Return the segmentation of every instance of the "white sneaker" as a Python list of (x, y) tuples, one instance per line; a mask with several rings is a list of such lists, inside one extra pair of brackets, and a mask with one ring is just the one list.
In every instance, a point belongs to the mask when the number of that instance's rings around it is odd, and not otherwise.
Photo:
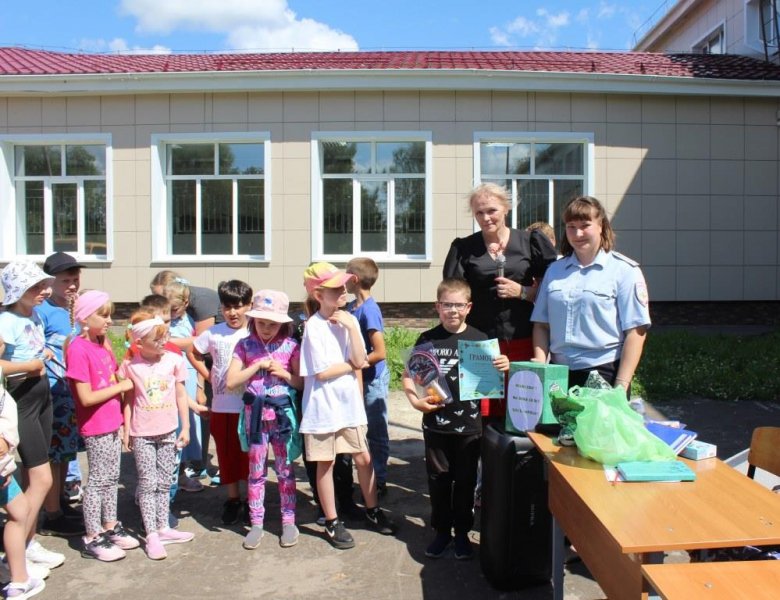
[[(43, 565), (34, 563), (28, 560), (26, 562), (28, 577), (35, 579), (42, 580), (48, 577), (50, 573), (50, 569)], [(0, 561), (0, 583), (6, 584), (11, 582), (11, 574), (5, 556)]]
[(15, 600), (24, 600), (33, 597), (42, 591), (46, 586), (44, 581), (30, 576), (27, 581), (23, 583), (10, 583), (4, 588), (5, 598)]
[(58, 567), (64, 563), (66, 555), (45, 549), (35, 538), (27, 545), (26, 554), (27, 560), (34, 563), (45, 566), (51, 569)]

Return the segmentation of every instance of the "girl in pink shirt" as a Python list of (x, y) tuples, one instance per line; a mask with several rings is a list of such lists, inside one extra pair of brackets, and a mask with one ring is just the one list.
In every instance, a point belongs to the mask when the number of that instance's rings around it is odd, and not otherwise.
[[(127, 340), (133, 344), (118, 371), (119, 376), (133, 381), (133, 389), (124, 396), (124, 442), (127, 449), (133, 451), (138, 475), (138, 501), (146, 533), (145, 551), (150, 559), (161, 560), (168, 557), (164, 545), (192, 541), (193, 533), (176, 531), (168, 526), (170, 477), (175, 467), (177, 449), (187, 446), (189, 438), (188, 398), (185, 387), (187, 372), (184, 357), (165, 350), (164, 346), (169, 336), (168, 326), (149, 309), (141, 308), (131, 316)], [(180, 421), (182, 430), (177, 437), (176, 431)]]
[(74, 399), (79, 431), (85, 441), (89, 476), (84, 490), (83, 509), (86, 534), (83, 539), (82, 556), (108, 562), (125, 558), (125, 550), (139, 547), (139, 541), (129, 535), (117, 519), (117, 497), (122, 439), (120, 431), (123, 421), (121, 406), (121, 394), (132, 389), (133, 385), (129, 380), (119, 382), (116, 377), (117, 366), (113, 353), (105, 346), (105, 335), (111, 323), (112, 304), (105, 292), (92, 290), (80, 295), (71, 308), (74, 321), (81, 325), (81, 335), (72, 339), (66, 346), (66, 374)]

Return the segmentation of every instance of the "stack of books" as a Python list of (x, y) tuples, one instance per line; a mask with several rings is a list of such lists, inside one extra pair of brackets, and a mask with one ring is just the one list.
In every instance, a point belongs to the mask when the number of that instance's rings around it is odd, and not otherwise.
[(645, 425), (648, 430), (671, 447), (675, 453), (679, 455), (683, 450), (687, 446), (697, 437), (697, 433), (680, 427), (676, 427), (655, 421), (648, 421)]

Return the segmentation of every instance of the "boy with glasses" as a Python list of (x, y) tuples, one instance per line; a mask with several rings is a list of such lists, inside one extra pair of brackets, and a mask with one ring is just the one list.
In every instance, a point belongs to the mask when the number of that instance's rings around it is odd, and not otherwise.
[[(468, 534), (473, 525), (474, 517), (473, 508), (482, 429), (479, 402), (474, 400), (459, 401), (458, 340), (478, 341), (487, 339), (486, 335), (465, 322), (471, 308), (471, 292), (468, 282), (459, 278), (446, 278), (438, 285), (436, 309), (440, 320), (439, 325), (421, 334), (415, 345), (431, 344), (453, 402), (444, 405), (436, 396), (420, 396), (408, 371), (403, 374), (403, 389), (413, 407), (423, 413), (423, 429), (431, 508), (431, 525), (437, 534), (424, 553), (430, 558), (441, 558), (453, 540), (454, 529), (454, 555), (457, 560), (466, 560), (473, 557), (473, 549)], [(493, 360), (494, 367), (500, 371), (509, 371), (509, 360), (504, 354)]]

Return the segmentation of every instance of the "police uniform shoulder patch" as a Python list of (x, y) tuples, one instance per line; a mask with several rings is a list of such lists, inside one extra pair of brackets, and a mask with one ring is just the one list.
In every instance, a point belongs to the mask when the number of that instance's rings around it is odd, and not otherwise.
[(646, 284), (644, 281), (640, 281), (635, 284), (635, 294), (637, 299), (641, 305), (647, 307), (649, 300), (649, 296)]
[(612, 251), (612, 255), (616, 258), (628, 264), (633, 267), (639, 267), (639, 263), (636, 261), (616, 251)]

